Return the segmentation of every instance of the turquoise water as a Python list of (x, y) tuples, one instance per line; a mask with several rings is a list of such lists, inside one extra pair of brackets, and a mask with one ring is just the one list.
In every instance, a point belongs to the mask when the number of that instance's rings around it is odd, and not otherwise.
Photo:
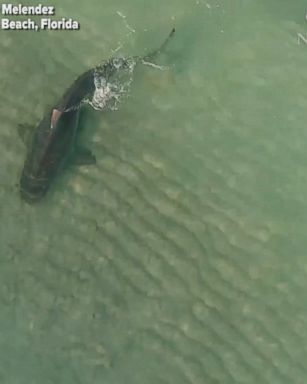
[[(197, 383), (306, 383), (307, 333), (307, 310), (304, 303), (307, 286), (307, 199), (306, 111), (307, 97), (307, 44), (297, 41), (297, 33), (307, 34), (306, 2), (227, 0), (153, 2), (112, 0), (77, 3), (69, 0), (56, 0), (55, 4), (58, 17), (73, 17), (82, 24), (79, 32), (0, 32), (0, 149), (2, 154), (0, 193), (0, 382), (6, 384)], [(161, 70), (142, 65), (137, 69), (129, 97), (123, 99), (118, 111), (97, 112), (88, 108), (82, 120), (81, 141), (95, 153), (98, 165), (67, 169), (57, 180), (46, 199), (38, 205), (29, 206), (20, 200), (17, 185), (27, 150), (16, 134), (18, 122), (36, 125), (44, 113), (80, 73), (111, 56), (115, 50), (124, 55), (146, 54), (161, 43), (174, 25), (177, 29), (174, 39), (155, 62), (168, 68)]]

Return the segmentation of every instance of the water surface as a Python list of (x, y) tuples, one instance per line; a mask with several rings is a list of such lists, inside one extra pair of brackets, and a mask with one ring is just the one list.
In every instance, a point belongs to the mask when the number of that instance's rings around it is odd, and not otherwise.
[[(96, 0), (80, 3), (55, 0), (58, 17), (74, 17), (82, 24), (79, 32), (0, 32), (0, 39), (0, 147), (1, 155), (0, 214), (0, 381), (8, 384), (189, 383), (269, 383), (306, 383), (307, 311), (304, 304), (307, 278), (307, 180), (306, 163), (307, 45), (297, 43), (297, 33), (306, 34), (305, 2), (232, 0), (184, 1)], [(80, 73), (112, 55), (114, 50), (126, 55), (145, 54), (160, 44), (173, 26), (177, 28), (175, 38), (155, 63), (169, 67), (163, 71), (147, 66), (138, 67), (129, 97), (123, 100), (119, 110), (102, 113), (87, 109), (82, 121), (82, 142), (93, 150), (97, 158), (97, 166), (66, 169), (44, 202), (35, 206), (28, 206), (20, 200), (16, 186), (27, 150), (18, 137), (16, 126), (21, 122), (35, 125), (45, 112)]]

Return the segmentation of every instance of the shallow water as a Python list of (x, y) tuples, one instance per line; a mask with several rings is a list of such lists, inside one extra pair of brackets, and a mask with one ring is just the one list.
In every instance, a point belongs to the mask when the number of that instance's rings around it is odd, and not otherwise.
[[(2, 156), (0, 194), (0, 307), (0, 382), (12, 384), (185, 383), (306, 383), (307, 311), (304, 304), (307, 285), (307, 164), (306, 146), (307, 62), (307, 44), (297, 42), (297, 33), (307, 34), (306, 2), (232, 0), (206, 1), (94, 1), (77, 5), (72, 0), (55, 1), (58, 17), (74, 17), (82, 24), (79, 32), (0, 32), (0, 149)], [(98, 112), (88, 108), (83, 116), (81, 141), (95, 153), (98, 165), (67, 169), (58, 179), (42, 204), (30, 206), (20, 201), (17, 185), (27, 150), (18, 137), (16, 126), (21, 122), (35, 125), (77, 75), (112, 55), (117, 48), (124, 55), (146, 54), (161, 43), (174, 25), (177, 29), (174, 39), (155, 62), (168, 68), (163, 71), (144, 65), (136, 70), (130, 96), (124, 99), (117, 111)]]

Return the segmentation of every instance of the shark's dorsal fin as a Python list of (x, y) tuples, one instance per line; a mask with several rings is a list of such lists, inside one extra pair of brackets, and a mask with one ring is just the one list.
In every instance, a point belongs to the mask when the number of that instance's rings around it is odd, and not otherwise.
[(59, 119), (63, 112), (59, 111), (58, 109), (54, 109), (52, 110), (51, 119), (51, 129), (53, 129), (56, 125)]

